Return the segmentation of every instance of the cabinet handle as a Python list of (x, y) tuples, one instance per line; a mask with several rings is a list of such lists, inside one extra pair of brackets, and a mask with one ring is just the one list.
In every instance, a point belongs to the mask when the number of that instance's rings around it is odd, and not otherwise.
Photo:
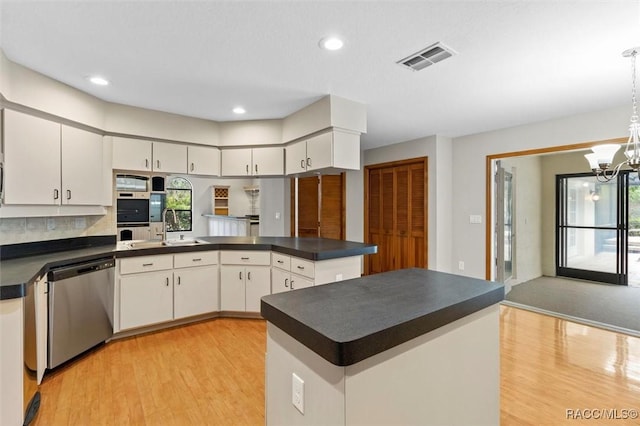
[(302, 266), (298, 265), (297, 268), (301, 270), (304, 270), (305, 269), (304, 266)]
[(312, 165), (311, 158), (308, 157), (306, 160), (307, 167), (311, 167)]
[(255, 167), (255, 174), (258, 174), (258, 166), (256, 163), (254, 169)]
[(197, 262), (203, 260), (200, 258), (196, 258), (192, 259), (193, 262)]
[(149, 159), (147, 158), (145, 158), (145, 168), (148, 169), (149, 169)]
[(302, 169), (305, 169), (305, 160), (303, 159), (301, 160), (300, 161), (300, 165)]
[(177, 284), (180, 285), (181, 285), (181, 279), (179, 275), (177, 279)]
[(247, 279), (250, 280), (251, 280), (251, 275), (250, 270), (247, 274)]
[(152, 266), (154, 264), (152, 263), (143, 263), (142, 266), (144, 267), (148, 266)]
[(277, 260), (277, 263), (282, 264), (284, 263), (283, 260)]
[(251, 258), (249, 257), (241, 257), (241, 260), (248, 260)]
[(3, 198), (4, 192), (4, 166), (2, 162), (0, 162), (0, 202)]
[(161, 168), (161, 164), (160, 160), (157, 160), (157, 169), (160, 170)]
[(169, 286), (169, 277), (166, 277), (166, 286)]
[(71, 198), (71, 190), (66, 190), (67, 198), (67, 200), (70, 200)]
[(239, 279), (242, 280), (242, 273), (240, 270), (239, 275)]
[(54, 189), (54, 200), (57, 200), (59, 197), (59, 191), (58, 189)]
[(249, 174), (249, 166), (247, 163), (246, 168), (246, 173)]
[(284, 284), (286, 288), (290, 287), (288, 285), (288, 280), (290, 279), (286, 278), (285, 279)]
[(193, 173), (194, 169), (194, 164), (192, 161), (190, 168), (190, 169)]
[(294, 290), (294, 282), (295, 281), (291, 280), (291, 284), (290, 286), (291, 290)]

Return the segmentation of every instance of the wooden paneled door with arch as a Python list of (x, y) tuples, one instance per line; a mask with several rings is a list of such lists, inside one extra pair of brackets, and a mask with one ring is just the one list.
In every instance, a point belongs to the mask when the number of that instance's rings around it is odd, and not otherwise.
[(427, 157), (365, 166), (365, 242), (378, 245), (378, 254), (365, 256), (365, 274), (371, 274), (412, 267), (427, 268)]

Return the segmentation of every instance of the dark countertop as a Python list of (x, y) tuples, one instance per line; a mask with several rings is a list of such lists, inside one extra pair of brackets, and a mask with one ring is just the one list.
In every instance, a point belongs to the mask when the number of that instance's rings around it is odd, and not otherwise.
[(266, 237), (203, 237), (198, 239), (207, 243), (185, 246), (168, 246), (140, 249), (119, 250), (114, 236), (101, 236), (99, 237), (85, 237), (0, 246), (0, 300), (23, 297), (26, 293), (26, 287), (37, 278), (47, 273), (50, 269), (95, 259), (106, 256), (120, 258), (139, 256), (210, 250), (270, 250), (315, 261), (375, 253), (377, 249), (375, 245), (354, 242), (316, 238)]
[(267, 320), (331, 363), (340, 366), (348, 366), (499, 302), (504, 299), (504, 286), (499, 283), (422, 269), (404, 269), (325, 285), (265, 296), (261, 300), (261, 314)]

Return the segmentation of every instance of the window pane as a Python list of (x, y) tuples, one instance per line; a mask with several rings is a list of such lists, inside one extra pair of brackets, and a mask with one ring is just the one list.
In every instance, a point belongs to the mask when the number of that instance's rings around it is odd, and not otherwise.
[(566, 214), (566, 225), (582, 226), (615, 227), (617, 218), (616, 214), (617, 202), (617, 179), (610, 182), (604, 183), (597, 182), (595, 177), (588, 176), (584, 177), (567, 178), (567, 185)]
[(192, 213), (190, 210), (186, 211), (180, 211), (176, 210), (176, 215), (177, 223), (174, 219), (172, 214), (170, 213), (167, 214), (167, 229), (169, 232), (180, 231), (191, 231), (191, 225)]
[(566, 267), (571, 268), (612, 273), (616, 273), (616, 258), (617, 243), (616, 230), (582, 229), (566, 229), (568, 239), (567, 250), (567, 262)]
[(190, 210), (192, 203), (191, 197), (192, 193), (191, 190), (171, 189), (166, 189), (166, 208), (178, 210)]

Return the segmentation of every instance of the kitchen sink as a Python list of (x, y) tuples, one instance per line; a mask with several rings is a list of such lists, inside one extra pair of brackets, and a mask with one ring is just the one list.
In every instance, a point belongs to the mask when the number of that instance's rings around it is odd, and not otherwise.
[(208, 242), (201, 240), (193, 239), (187, 238), (189, 239), (176, 239), (163, 241), (157, 240), (133, 241), (127, 243), (125, 249), (142, 249), (155, 248), (167, 246), (191, 246), (201, 244), (205, 244)]

